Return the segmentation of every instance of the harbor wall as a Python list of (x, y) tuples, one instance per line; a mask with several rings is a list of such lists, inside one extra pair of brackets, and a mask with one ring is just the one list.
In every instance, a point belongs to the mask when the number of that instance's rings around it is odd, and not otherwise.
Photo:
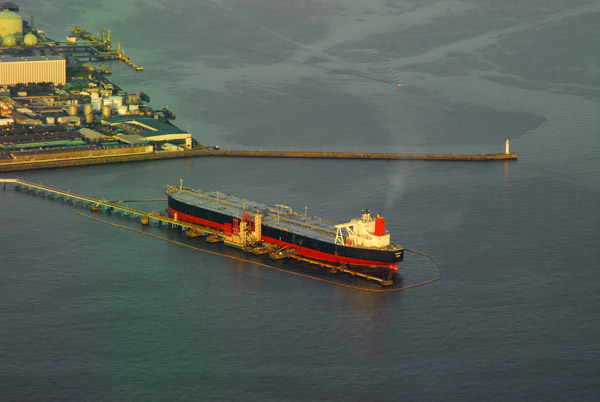
[(473, 155), (457, 154), (417, 154), (395, 153), (373, 153), (351, 152), (314, 152), (292, 151), (246, 151), (224, 150), (203, 150), (201, 156), (219, 156), (242, 157), (261, 157), (284, 158), (302, 158), (341, 159), (368, 159), (391, 160), (448, 160), (463, 161), (470, 160), (477, 161), (517, 159), (517, 155), (512, 153), (506, 154), (477, 154)]
[(148, 145), (142, 146), (110, 147), (79, 150), (76, 148), (68, 148), (57, 150), (50, 152), (25, 152), (21, 153), (17, 152), (12, 153), (13, 161), (16, 162), (28, 162), (56, 160), (62, 160), (72, 158), (87, 158), (124, 155), (139, 154), (149, 153), (153, 152), (153, 147)]
[[(414, 154), (380, 153), (338, 152), (312, 152), (290, 151), (246, 151), (224, 150), (205, 150), (172, 151), (120, 154), (116, 153), (111, 155), (103, 154), (97, 154), (97, 151), (89, 151), (82, 156), (76, 157), (74, 152), (69, 151), (68, 155), (62, 154), (60, 159), (47, 160), (13, 161), (8, 162), (0, 161), (0, 172), (4, 172), (76, 166), (95, 165), (166, 159), (197, 157), (227, 157), (282, 158), (331, 159), (395, 160), (459, 161), (483, 161), (516, 160), (518, 154), (490, 154), (468, 155), (442, 154)], [(121, 149), (130, 149), (134, 147), (121, 148)], [(115, 151), (120, 148), (114, 148)]]

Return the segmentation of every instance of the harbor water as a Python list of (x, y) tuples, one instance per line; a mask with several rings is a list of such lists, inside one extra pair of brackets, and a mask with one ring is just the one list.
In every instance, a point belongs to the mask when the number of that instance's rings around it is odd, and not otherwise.
[[(175, 124), (190, 131), (200, 143), (234, 149), (423, 153), (502, 153), (507, 137), (519, 160), (507, 162), (382, 161), (227, 158), (208, 157), (21, 172), (5, 175), (105, 200), (125, 200), (130, 207), (164, 212), (166, 201), (132, 202), (163, 197), (166, 184), (216, 190), (271, 204), (279, 203), (340, 223), (360, 216), (361, 208), (383, 213), (394, 243), (432, 255), (440, 266), (441, 279), (427, 285), (396, 292), (370, 292), (341, 285), (363, 285), (375, 291), (382, 287), (299, 262), (277, 262), (287, 273), (238, 259), (244, 253), (183, 236), (179, 231), (149, 226), (115, 214), (95, 213), (95, 217), (146, 233), (222, 254), (216, 255), (89, 219), (73, 212), (92, 213), (76, 206), (22, 192), (0, 189), (0, 401), (152, 401), (175, 400), (238, 401), (469, 401), (492, 400), (595, 401), (600, 396), (598, 335), (600, 331), (599, 210), (600, 101), (599, 4), (594, 1), (430, 1), (318, 2), (254, 1), (106, 1), (97, 9), (84, 2), (19, 0), (21, 16), (35, 15), (35, 24), (56, 40), (65, 35), (65, 27), (78, 26), (94, 33), (106, 27), (143, 72), (109, 61), (113, 82), (132, 94), (144, 90), (156, 110), (166, 105), (178, 115)], [(398, 287), (426, 281), (439, 275), (437, 267), (425, 257), (408, 253), (399, 268)]]

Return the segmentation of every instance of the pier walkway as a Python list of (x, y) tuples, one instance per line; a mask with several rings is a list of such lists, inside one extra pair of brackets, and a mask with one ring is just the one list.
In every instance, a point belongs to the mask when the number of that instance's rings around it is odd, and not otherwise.
[(8, 179), (0, 178), (3, 189), (6, 189), (7, 183), (11, 183), (16, 191), (26, 191), (45, 196), (46, 197), (59, 200), (76, 205), (90, 208), (92, 210), (106, 211), (107, 212), (111, 211), (140, 220), (144, 224), (150, 224), (165, 225), (171, 228), (181, 228), (183, 231), (192, 230), (202, 234), (220, 234), (220, 232), (214, 229), (205, 227), (191, 223), (178, 220), (159, 213), (142, 211), (122, 205), (118, 202), (97, 199), (58, 189), (52, 187), (17, 179)]
[(225, 150), (201, 149), (203, 150), (171, 151), (161, 151), (145, 153), (109, 156), (99, 156), (91, 151), (89, 156), (56, 160), (51, 160), (20, 162), (11, 161), (0, 161), (0, 172), (7, 172), (25, 170), (108, 164), (167, 159), (202, 157), (236, 157), (259, 158), (291, 158), (314, 159), (341, 159), (364, 160), (412, 160), (435, 161), (508, 161), (517, 159), (517, 154), (511, 153), (491, 154), (418, 154), (384, 153), (342, 152), (281, 151)]
[(287, 158), (333, 159), (357, 159), (388, 160), (424, 160), (455, 161), (481, 161), (510, 160), (517, 159), (517, 154), (512, 153), (490, 154), (426, 154), (392, 153), (341, 152), (324, 152), (302, 151), (259, 151), (245, 150), (241, 151), (231, 150), (203, 150), (201, 151), (185, 151), (188, 152), (197, 152), (198, 154), (192, 156), (217, 156), (240, 157)]

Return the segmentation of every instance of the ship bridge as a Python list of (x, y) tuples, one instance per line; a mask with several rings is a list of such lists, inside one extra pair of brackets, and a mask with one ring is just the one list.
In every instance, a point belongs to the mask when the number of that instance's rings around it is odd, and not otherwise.
[(390, 234), (385, 229), (385, 223), (384, 219), (379, 213), (375, 220), (373, 220), (369, 211), (363, 211), (362, 219), (353, 219), (349, 222), (335, 225), (336, 231), (335, 243), (339, 245), (344, 245), (357, 247), (376, 248), (386, 248), (390, 246)]

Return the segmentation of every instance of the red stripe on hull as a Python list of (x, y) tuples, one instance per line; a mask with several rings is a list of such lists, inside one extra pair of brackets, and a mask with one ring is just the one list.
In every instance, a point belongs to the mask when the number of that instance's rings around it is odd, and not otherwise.
[(293, 248), (297, 250), (299, 255), (305, 257), (316, 260), (337, 263), (341, 264), (346, 263), (352, 265), (358, 266), (381, 267), (387, 267), (392, 263), (378, 261), (358, 259), (338, 256), (303, 247), (290, 243), (262, 236), (262, 240), (268, 243), (274, 243), (287, 248)]
[[(345, 263), (357, 266), (382, 267), (388, 267), (391, 263), (369, 260), (358, 259), (338, 256), (303, 247), (298, 245), (263, 236), (260, 238), (267, 243), (277, 244), (282, 247), (297, 249), (299, 255), (311, 259), (342, 264)], [(168, 206), (168, 211), (171, 216), (175, 216), (177, 212), (178, 219), (223, 231), (225, 230), (225, 225), (219, 224), (215, 222), (203, 219), (190, 215), (179, 212), (169, 207)]]
[(168, 213), (172, 216), (177, 215), (180, 220), (188, 222), (195, 223), (199, 225), (213, 228), (218, 230), (225, 231), (225, 225), (219, 224), (212, 221), (207, 220), (203, 219), (179, 212), (175, 210), (168, 206)]

